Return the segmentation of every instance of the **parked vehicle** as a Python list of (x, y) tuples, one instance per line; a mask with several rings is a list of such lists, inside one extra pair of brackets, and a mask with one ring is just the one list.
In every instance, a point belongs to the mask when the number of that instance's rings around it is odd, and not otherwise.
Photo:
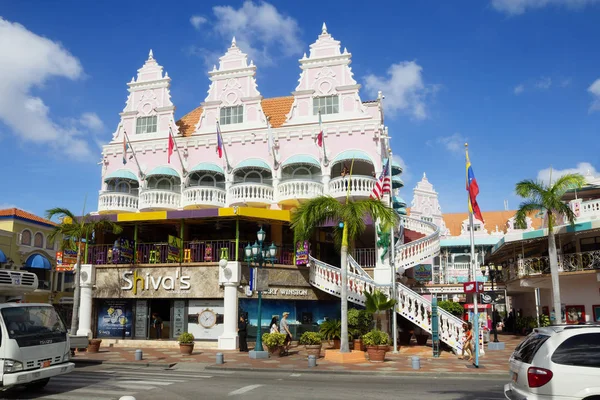
[(515, 350), (509, 360), (511, 378), (511, 382), (504, 386), (505, 397), (512, 400), (537, 399), (571, 399), (596, 400), (600, 399), (600, 325), (562, 325), (535, 329)]

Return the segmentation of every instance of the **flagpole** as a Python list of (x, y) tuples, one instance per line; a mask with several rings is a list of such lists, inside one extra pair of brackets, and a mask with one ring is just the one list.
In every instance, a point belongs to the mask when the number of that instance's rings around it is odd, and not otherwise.
[(325, 142), (324, 137), (325, 139), (324, 132), (322, 127), (321, 110), (320, 108), (319, 111), (319, 128), (322, 135), (323, 158), (323, 163), (325, 167), (326, 165), (327, 167), (328, 163), (326, 152)]
[[(473, 323), (475, 332), (474, 336), (475, 340), (475, 359), (473, 365), (477, 368), (479, 368), (479, 323), (478, 300), (479, 293), (477, 280), (476, 277), (476, 263), (475, 256), (474, 233), (474, 223), (473, 210), (472, 208), (470, 195), (468, 192), (469, 215), (470, 237), (470, 248), (471, 268), (470, 272), (472, 277), (472, 281), (475, 282), (475, 292), (473, 296), (473, 306), (474, 312)], [(469, 162), (468, 153), (468, 143), (465, 143), (466, 164)], [(467, 173), (467, 185), (469, 185), (468, 176), (468, 170)]]
[[(391, 292), (392, 299), (396, 300), (396, 281), (395, 258), (394, 228), (393, 223), (390, 228), (391, 232), (390, 240), (391, 240), (390, 262), (391, 274), (391, 281), (392, 285)], [(394, 305), (392, 312), (392, 325), (393, 349), (393, 353), (396, 354), (398, 353), (397, 341), (397, 326), (396, 305)], [(390, 185), (389, 200), (388, 204), (391, 209), (393, 206), (393, 194), (392, 171), (392, 167), (391, 163), (392, 157), (392, 153), (390, 150), (388, 158), (388, 174), (390, 178)]]
[[(224, 141), (222, 135), (218, 118), (216, 120), (217, 128), (217, 132), (220, 138), (223, 148), (223, 152), (225, 157), (227, 169), (227, 172), (230, 173), (232, 168), (229, 162), (228, 158)], [(219, 137), (217, 140), (217, 146), (218, 144)]]
[(175, 146), (182, 169), (182, 170), (184, 177), (187, 173), (186, 169), (183, 163), (182, 157), (179, 151), (179, 148), (172, 131), (171, 127), (169, 127), (169, 132), (175, 145)]
[(272, 128), (270, 122), (270, 117), (263, 113), (265, 116), (267, 123), (268, 145), (272, 153), (274, 168), (277, 169), (278, 167), (278, 163), (276, 155), (274, 137), (273, 139), (272, 132)]
[(132, 154), (137, 165), (138, 169), (140, 173), (140, 177), (143, 179), (145, 179), (145, 174), (143, 173), (136, 155), (133, 147), (130, 141), (125, 129), (123, 129), (124, 134), (128, 144), (131, 149), (132, 153)]

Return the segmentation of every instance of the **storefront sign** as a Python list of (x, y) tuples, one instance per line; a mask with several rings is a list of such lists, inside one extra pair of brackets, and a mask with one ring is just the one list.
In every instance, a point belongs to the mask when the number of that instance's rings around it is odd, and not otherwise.
[(138, 291), (147, 291), (163, 289), (169, 291), (189, 290), (191, 286), (190, 281), (191, 277), (187, 275), (179, 275), (179, 271), (175, 271), (175, 275), (156, 276), (148, 272), (144, 275), (139, 274), (137, 270), (135, 271), (127, 271), (122, 274), (122, 279), (126, 284), (120, 287), (123, 290), (132, 290), (134, 295), (138, 293)]
[(309, 251), (309, 243), (306, 239), (305, 241), (298, 241), (296, 244), (296, 265), (307, 265), (308, 263)]
[(506, 301), (505, 291), (503, 290), (496, 290), (494, 291), (488, 291), (484, 293), (480, 294), (480, 299), (481, 303), (486, 304), (504, 304)]
[(262, 293), (266, 295), (278, 296), (276, 295), (285, 296), (308, 296), (308, 290), (306, 289), (298, 289), (278, 288), (270, 288), (264, 292)]
[(423, 265), (417, 265), (414, 269), (414, 279), (420, 282), (430, 282), (432, 279), (432, 268), (431, 264), (425, 264)]
[(173, 315), (174, 319), (173, 326), (173, 337), (178, 338), (185, 330), (185, 300), (174, 300), (173, 303)]
[(171, 235), (168, 235), (168, 246), (167, 261), (175, 263), (180, 262), (180, 253), (182, 246), (182, 239)]
[(484, 290), (484, 286), (483, 282), (465, 282), (467, 283), (463, 283), (463, 287), (464, 293), (482, 293)]
[[(77, 246), (73, 249), (65, 249), (62, 251), (56, 253), (56, 260), (57, 264), (56, 269), (58, 271), (72, 271), (77, 262)], [(79, 245), (82, 255), (84, 254), (85, 250), (85, 243), (80, 242)]]
[(133, 319), (132, 314), (132, 302), (128, 300), (123, 300), (118, 299), (114, 300), (104, 300), (100, 301), (100, 305), (98, 311), (98, 336), (101, 337), (124, 338), (128, 338), (132, 337), (132, 323)]
[(120, 264), (133, 264), (133, 255), (134, 241), (124, 238), (119, 238), (114, 242), (113, 247), (113, 262)]
[(135, 311), (135, 337), (138, 338), (145, 339), (147, 336), (148, 312), (148, 305), (147, 300), (136, 300)]

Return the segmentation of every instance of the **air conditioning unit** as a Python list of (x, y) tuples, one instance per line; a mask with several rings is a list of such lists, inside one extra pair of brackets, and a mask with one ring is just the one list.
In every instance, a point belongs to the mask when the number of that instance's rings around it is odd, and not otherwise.
[(80, 268), (80, 285), (92, 286), (95, 282), (95, 267), (91, 264), (82, 264)]

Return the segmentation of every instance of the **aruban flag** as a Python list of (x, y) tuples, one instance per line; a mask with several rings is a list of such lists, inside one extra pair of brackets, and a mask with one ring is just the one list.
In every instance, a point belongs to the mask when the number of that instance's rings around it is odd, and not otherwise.
[(380, 175), (376, 183), (370, 196), (373, 200), (374, 199), (380, 200), (385, 193), (391, 193), (391, 189), (389, 171), (389, 166), (390, 162), (388, 158)]
[(216, 128), (217, 140), (216, 153), (218, 154), (219, 158), (222, 158), (223, 154), (223, 143), (220, 128), (219, 123), (217, 120)]
[(319, 110), (318, 118), (319, 116), (319, 132), (315, 139), (315, 143), (320, 147), (323, 147), (323, 132), (321, 116), (321, 112)]
[(124, 166), (127, 162), (127, 151), (128, 147), (127, 140), (125, 135), (124, 133), (123, 144), (123, 161), (122, 159)]
[(170, 163), (171, 155), (173, 154), (175, 143), (174, 139), (171, 133), (171, 130), (169, 130), (168, 152), (168, 163)]
[(466, 157), (466, 189), (469, 194), (469, 211), (473, 214), (475, 218), (482, 222), (484, 222), (481, 212), (477, 202), (476, 198), (479, 193), (479, 188), (476, 180), (474, 174), (469, 158), (468, 152), (467, 150)]

